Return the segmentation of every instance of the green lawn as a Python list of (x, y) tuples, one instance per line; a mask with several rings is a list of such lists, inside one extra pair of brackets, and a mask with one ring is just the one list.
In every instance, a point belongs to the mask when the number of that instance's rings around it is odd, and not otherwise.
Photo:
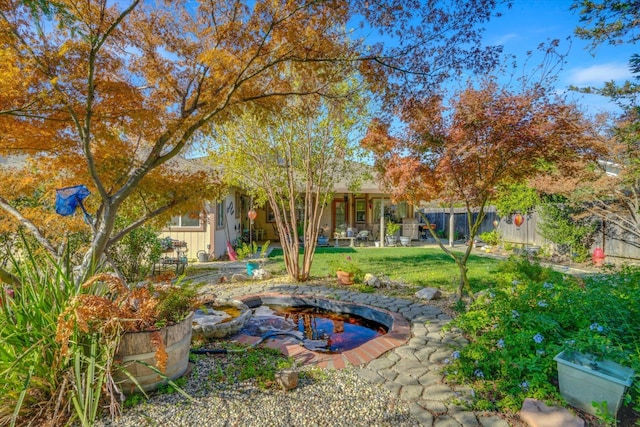
[[(391, 279), (413, 284), (417, 286), (430, 286), (452, 291), (456, 288), (459, 275), (459, 270), (454, 261), (438, 248), (408, 247), (395, 247), (393, 248), (318, 248), (315, 253), (311, 272), (311, 276), (315, 278), (321, 278), (334, 275), (330, 264), (341, 258), (348, 256), (366, 273), (371, 273), (375, 275), (386, 275)], [(478, 291), (487, 287), (496, 281), (492, 279), (492, 274), (500, 261), (492, 258), (471, 255), (468, 262), (469, 269), (468, 276), (474, 290)], [(284, 263), (281, 249), (277, 248), (272, 251), (270, 258), (276, 267), (281, 266), (284, 273)]]

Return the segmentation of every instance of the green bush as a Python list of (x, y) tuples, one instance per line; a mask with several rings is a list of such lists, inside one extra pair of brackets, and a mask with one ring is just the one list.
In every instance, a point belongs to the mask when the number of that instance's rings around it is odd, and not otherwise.
[(76, 285), (69, 274), (60, 266), (43, 256), (36, 259), (25, 240), (25, 258), (20, 261), (13, 259), (12, 272), (18, 279), (18, 286), (0, 286), (0, 425), (63, 425), (70, 419), (76, 418), (83, 425), (90, 425), (97, 411), (101, 385), (100, 381), (95, 381), (104, 348), (91, 336), (81, 339), (75, 335), (69, 353), (63, 354), (56, 334), (60, 315), (67, 309), (68, 301), (81, 293), (92, 292), (96, 289), (84, 289)]
[[(532, 263), (525, 258), (513, 258), (502, 266), (495, 286), (483, 292), (465, 313), (456, 318), (450, 325), (461, 328), (470, 338), (470, 344), (453, 352), (445, 371), (451, 380), (472, 384), (479, 398), (479, 407), (515, 411), (519, 409), (525, 397), (561, 400), (554, 384), (557, 380), (556, 363), (552, 358), (562, 350), (569, 349), (591, 353), (599, 357), (610, 359), (640, 371), (640, 350), (637, 345), (640, 340), (640, 306), (636, 303), (640, 297), (640, 290), (637, 285), (640, 275), (640, 270), (627, 269), (616, 274), (594, 276), (583, 279), (566, 276)], [(637, 385), (631, 392), (636, 403), (640, 389)]]
[(479, 236), (481, 240), (492, 246), (497, 246), (500, 242), (501, 240), (501, 236), (499, 231), (495, 229), (489, 232), (481, 233)]
[(156, 229), (148, 226), (143, 226), (135, 229), (122, 238), (114, 247), (111, 251), (111, 255), (113, 260), (128, 283), (135, 283), (144, 279), (152, 270), (154, 263), (158, 262), (162, 254), (163, 248)]
[(582, 262), (588, 259), (590, 255), (589, 250), (592, 244), (596, 227), (595, 223), (589, 217), (579, 220), (572, 219), (582, 213), (562, 203), (546, 202), (539, 205), (538, 210), (542, 221), (537, 225), (541, 236), (558, 245), (561, 251), (567, 253), (577, 262)]

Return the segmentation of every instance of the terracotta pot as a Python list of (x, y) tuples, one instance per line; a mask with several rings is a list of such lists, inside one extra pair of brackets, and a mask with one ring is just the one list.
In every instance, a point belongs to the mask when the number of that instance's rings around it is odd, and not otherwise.
[(352, 273), (342, 271), (338, 270), (336, 273), (338, 281), (339, 284), (344, 285), (352, 285), (354, 282), (354, 274)]

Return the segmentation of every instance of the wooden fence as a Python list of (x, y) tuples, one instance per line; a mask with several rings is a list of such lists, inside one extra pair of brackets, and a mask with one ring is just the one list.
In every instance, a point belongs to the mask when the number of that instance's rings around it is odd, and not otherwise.
[[(494, 221), (497, 221), (497, 228), (500, 232), (504, 242), (520, 245), (531, 246), (548, 247), (552, 250), (556, 250), (556, 245), (541, 236), (538, 232), (539, 215), (535, 213), (525, 215), (525, 222), (518, 227), (514, 223), (512, 218), (499, 218), (494, 208), (490, 206), (482, 223), (478, 234), (494, 230)], [(614, 226), (609, 224), (599, 229), (590, 250), (591, 254), (596, 247), (603, 248), (607, 262), (618, 264), (625, 262), (631, 264), (640, 263), (640, 240), (622, 232)], [(428, 208), (422, 210), (431, 224), (436, 223), (436, 230), (443, 230), (448, 237), (449, 229), (450, 208)], [(455, 230), (460, 237), (466, 240), (470, 234), (467, 219), (467, 211), (463, 208), (454, 208)], [(420, 222), (420, 216), (416, 213), (416, 219)]]

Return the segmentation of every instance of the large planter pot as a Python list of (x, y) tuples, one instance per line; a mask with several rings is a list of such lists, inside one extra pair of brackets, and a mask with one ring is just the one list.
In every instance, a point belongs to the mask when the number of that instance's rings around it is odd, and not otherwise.
[(412, 239), (408, 236), (401, 236), (399, 237), (401, 245), (407, 247), (405, 246), (410, 246), (411, 240)]
[[(132, 332), (125, 333), (121, 338), (118, 348), (115, 354), (115, 360), (121, 364), (120, 369), (114, 370), (114, 379), (124, 393), (129, 394), (133, 393), (141, 388), (145, 391), (151, 391), (155, 390), (169, 379), (173, 380), (179, 378), (187, 371), (192, 333), (192, 323), (193, 313), (190, 313), (183, 321), (154, 331)], [(158, 347), (153, 344), (159, 335), (164, 345), (167, 356), (166, 366), (162, 376), (145, 365), (146, 364), (157, 368), (156, 356)], [(126, 370), (136, 381), (132, 380), (122, 369)]]
[(395, 246), (397, 242), (397, 236), (393, 235), (395, 236), (386, 236), (386, 241), (387, 245), (391, 246)]
[[(631, 385), (634, 373), (632, 369), (607, 360), (594, 362), (592, 357), (575, 352), (563, 351), (553, 359), (557, 362), (559, 386), (560, 392), (564, 399), (571, 405), (590, 414), (597, 415), (597, 410), (604, 411), (605, 406), (608, 414), (615, 417), (622, 403), (623, 397), (627, 389)], [(602, 404), (606, 401), (606, 406)]]
[(354, 274), (352, 273), (347, 272), (339, 270), (336, 273), (338, 281), (339, 284), (344, 285), (352, 285), (354, 282)]

